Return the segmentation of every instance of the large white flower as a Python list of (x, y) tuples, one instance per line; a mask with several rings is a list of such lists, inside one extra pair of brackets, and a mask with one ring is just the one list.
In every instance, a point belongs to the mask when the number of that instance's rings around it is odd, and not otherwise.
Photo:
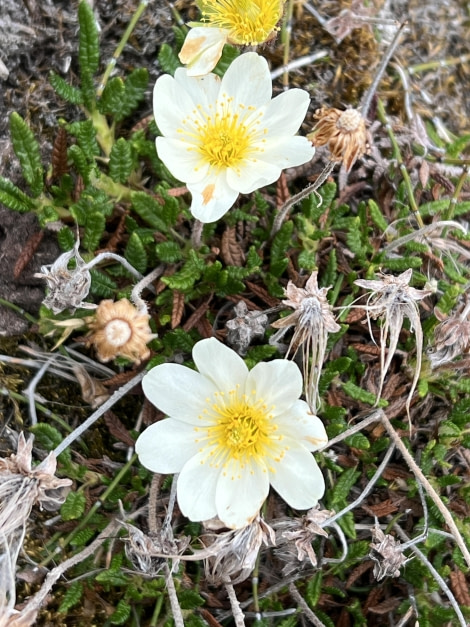
[(315, 152), (312, 145), (305, 137), (295, 136), (306, 114), (309, 103), (309, 93), (300, 89), (290, 89), (272, 100), (272, 84), (267, 61), (252, 51), (234, 60), (222, 79), (213, 74), (200, 77), (190, 77), (186, 69), (178, 68), (174, 77), (165, 74), (157, 80), (154, 91), (154, 111), (156, 122), (162, 135), (156, 141), (158, 155), (175, 177), (186, 184), (193, 197), (190, 212), (202, 222), (213, 222), (223, 216), (234, 203), (240, 193), (246, 194), (277, 180), (282, 169), (303, 164), (309, 161)]
[(311, 452), (326, 444), (327, 436), (321, 420), (310, 413), (307, 404), (298, 398), (302, 391), (302, 377), (298, 368), (293, 362), (278, 360), (257, 364), (250, 372), (239, 355), (214, 339), (197, 342), (193, 350), (193, 358), (199, 372), (174, 364), (166, 364), (155, 367), (143, 378), (143, 387), (146, 397), (170, 417), (147, 428), (137, 440), (136, 450), (143, 465), (156, 473), (178, 473), (177, 496), (181, 511), (191, 520), (202, 521), (217, 516), (230, 528), (240, 528), (250, 523), (257, 515), (268, 494), (270, 484), (289, 505), (297, 510), (313, 507), (324, 492), (324, 479)]

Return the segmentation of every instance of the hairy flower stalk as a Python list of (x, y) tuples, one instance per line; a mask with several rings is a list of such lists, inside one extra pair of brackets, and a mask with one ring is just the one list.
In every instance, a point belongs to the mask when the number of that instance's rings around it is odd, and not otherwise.
[(367, 314), (371, 336), (373, 338), (372, 332), (370, 328), (370, 319), (381, 319), (380, 334), (380, 350), (381, 373), (379, 389), (377, 393), (377, 403), (380, 399), (385, 378), (396, 350), (400, 333), (405, 317), (410, 321), (410, 330), (415, 330), (416, 348), (416, 366), (411, 388), (406, 403), (408, 418), (411, 400), (419, 379), (421, 368), (423, 344), (423, 335), (417, 302), (432, 294), (431, 290), (418, 290), (409, 285), (412, 275), (412, 269), (408, 269), (397, 277), (390, 275), (381, 274), (381, 280), (356, 280), (355, 284), (371, 291), (365, 307)]
[(187, 65), (188, 76), (200, 76), (211, 72), (216, 65), (220, 58), (225, 44), (229, 43), (237, 45), (258, 45), (272, 38), (277, 30), (277, 25), (282, 16), (284, 0), (199, 0), (198, 5), (201, 11), (203, 22), (190, 22), (191, 29), (187, 35), (179, 56), (182, 63)]
[(248, 194), (277, 180), (284, 168), (305, 164), (313, 157), (314, 148), (306, 138), (295, 135), (300, 127), (309, 106), (309, 93), (300, 89), (292, 89), (281, 94), (272, 100), (272, 85), (267, 61), (256, 53), (250, 52), (236, 58), (221, 79), (213, 73), (200, 78), (191, 77), (186, 69), (178, 68), (174, 77), (165, 74), (157, 80), (154, 91), (154, 117), (162, 136), (155, 139), (159, 157), (175, 177), (185, 183), (192, 195), (191, 214), (203, 223), (216, 221), (228, 211), (241, 193)]
[(324, 492), (324, 479), (311, 453), (326, 444), (327, 438), (322, 422), (311, 413), (307, 404), (299, 399), (302, 389), (302, 377), (295, 363), (279, 360), (257, 364), (250, 372), (239, 355), (213, 338), (197, 343), (193, 349), (193, 358), (199, 372), (176, 364), (165, 364), (155, 367), (144, 378), (142, 383), (145, 396), (170, 417), (147, 428), (137, 440), (136, 451), (142, 464), (156, 473), (178, 473), (177, 496), (180, 510), (193, 521), (205, 521), (217, 516), (227, 527), (235, 529), (244, 527), (254, 521), (268, 494), (270, 484), (291, 507), (304, 510), (315, 505)]
[(294, 358), (298, 350), (302, 346), (302, 356), (304, 387), (306, 400), (312, 413), (315, 414), (320, 402), (318, 391), (318, 384), (326, 351), (328, 335), (340, 331), (341, 327), (336, 323), (326, 296), (329, 288), (319, 288), (317, 281), (317, 271), (313, 271), (304, 288), (298, 288), (290, 280), (285, 291), (287, 299), (282, 301), (284, 305), (295, 309), (293, 313), (272, 323), (273, 327), (280, 329), (271, 339), (271, 343), (277, 342), (286, 332), (290, 327), (294, 327), (294, 332), (285, 358)]

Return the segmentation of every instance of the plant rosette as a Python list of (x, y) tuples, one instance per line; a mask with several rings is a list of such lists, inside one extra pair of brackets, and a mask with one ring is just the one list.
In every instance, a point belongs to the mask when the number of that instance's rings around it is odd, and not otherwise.
[(296, 135), (305, 117), (310, 101), (309, 94), (303, 89), (291, 89), (272, 99), (272, 84), (267, 60), (253, 52), (247, 52), (233, 61), (222, 79), (213, 73), (199, 78), (191, 77), (186, 69), (178, 67), (174, 77), (166, 74), (157, 79), (153, 99), (155, 120), (162, 135), (156, 139), (157, 154), (174, 177), (185, 183), (192, 195), (191, 214), (203, 223), (217, 221), (231, 208), (240, 193), (248, 194), (277, 180), (283, 169), (301, 165), (311, 160), (316, 150), (307, 138)]
[(206, 521), (216, 516), (229, 528), (242, 528), (254, 520), (268, 495), (270, 484), (289, 505), (296, 509), (312, 508), (324, 494), (324, 479), (312, 453), (327, 444), (327, 436), (321, 420), (310, 412), (307, 403), (299, 399), (302, 392), (302, 377), (297, 365), (286, 360), (261, 361), (250, 372), (239, 354), (213, 338), (199, 341), (193, 348), (193, 359), (198, 371), (176, 364), (165, 364), (154, 367), (144, 378), (142, 384), (146, 397), (169, 417), (148, 427), (137, 440), (136, 451), (142, 464), (154, 473), (177, 473), (177, 499), (182, 513), (192, 521)]

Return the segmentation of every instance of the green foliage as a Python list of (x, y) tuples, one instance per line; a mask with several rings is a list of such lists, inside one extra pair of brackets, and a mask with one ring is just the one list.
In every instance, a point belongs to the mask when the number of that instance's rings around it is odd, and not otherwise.
[(116, 283), (107, 275), (93, 268), (90, 270), (91, 278), (91, 292), (97, 296), (104, 298), (113, 298), (118, 288)]
[(30, 187), (33, 198), (40, 195), (44, 186), (44, 173), (41, 160), (39, 145), (28, 125), (25, 122), (18, 113), (14, 112), (10, 114), (10, 131), (14, 150), (21, 166), (23, 177)]
[(83, 96), (81, 90), (73, 86), (68, 83), (59, 75), (52, 71), (51, 71), (49, 76), (49, 80), (56, 93), (63, 99), (68, 102), (75, 105), (79, 105), (83, 103)]
[(306, 589), (305, 594), (306, 600), (311, 608), (315, 608), (320, 598), (322, 591), (323, 575), (322, 571), (317, 571), (309, 580)]
[(83, 583), (79, 580), (71, 583), (69, 587), (68, 587), (59, 607), (58, 611), (65, 614), (73, 607), (77, 605), (80, 601), (82, 597), (83, 593)]
[(0, 176), (0, 203), (2, 203), (11, 210), (23, 213), (30, 211), (34, 208), (34, 201), (11, 182), (11, 181)]
[(225, 45), (222, 52), (222, 55), (213, 71), (213, 72), (221, 77), (223, 76), (232, 62), (238, 57), (240, 53), (240, 49), (234, 46), (229, 45)]
[(76, 137), (79, 146), (88, 159), (91, 160), (93, 156), (96, 156), (100, 154), (100, 150), (96, 138), (96, 130), (91, 120), (86, 120), (84, 121), (74, 122), (67, 127), (67, 130)]
[(98, 211), (87, 213), (85, 220), (85, 229), (82, 241), (83, 247), (90, 251), (93, 251), (97, 249), (106, 226), (106, 220), (104, 215)]
[(143, 99), (148, 85), (149, 75), (147, 70), (143, 68), (139, 68), (132, 71), (126, 80), (116, 77), (111, 78), (106, 85), (98, 105), (99, 110), (101, 113), (113, 116), (116, 122), (120, 122), (134, 111)]
[(164, 232), (168, 229), (163, 218), (160, 214), (162, 213), (162, 207), (154, 198), (143, 192), (132, 192), (131, 197), (132, 209), (150, 226), (155, 229)]
[(83, 492), (77, 491), (79, 492), (70, 491), (64, 503), (62, 504), (60, 512), (63, 520), (66, 521), (79, 519), (83, 514), (85, 510), (86, 498)]
[(64, 226), (60, 230), (57, 234), (58, 243), (62, 250), (63, 251), (68, 251), (72, 249), (75, 243), (75, 238), (72, 232), (69, 228)]
[(205, 601), (203, 597), (193, 590), (189, 589), (183, 589), (183, 587), (180, 591), (178, 596), (181, 607), (184, 610), (191, 610), (204, 605)]
[(144, 273), (147, 267), (147, 254), (143, 243), (137, 232), (133, 232), (129, 238), (125, 251), (125, 257), (130, 264), (139, 272)]
[(128, 620), (130, 616), (132, 607), (129, 604), (125, 599), (121, 599), (118, 603), (115, 610), (111, 616), (109, 620), (112, 625), (123, 625), (128, 624)]
[(93, 11), (89, 3), (84, 0), (79, 4), (78, 11), (78, 16), (80, 28), (79, 37), (79, 59), (80, 67), (82, 72), (87, 72), (92, 75), (97, 72), (99, 63), (99, 40), (98, 31)]
[(133, 164), (132, 149), (131, 144), (123, 138), (119, 138), (113, 146), (111, 150), (109, 161), (109, 174), (113, 181), (122, 183), (126, 182), (132, 171), (134, 163)]
[(281, 276), (286, 269), (288, 264), (287, 251), (291, 246), (291, 241), (294, 225), (293, 221), (287, 221), (281, 227), (273, 239), (271, 247), (271, 253), (270, 272), (276, 277)]
[(197, 256), (197, 254), (194, 250), (190, 250), (186, 262), (180, 270), (171, 276), (162, 277), (162, 282), (168, 285), (171, 289), (175, 289), (183, 292), (188, 291), (201, 276), (205, 268), (205, 262)]
[(159, 260), (165, 263), (176, 263), (182, 259), (182, 252), (179, 246), (174, 242), (168, 241), (156, 245), (155, 249)]
[(377, 204), (373, 199), (369, 199), (368, 203), (368, 207), (371, 218), (376, 226), (383, 232), (387, 231), (388, 226), (387, 222), (384, 217), (380, 209)]
[(171, 46), (167, 43), (163, 43), (158, 54), (158, 60), (163, 72), (169, 74), (173, 76), (177, 68), (182, 66), (179, 60), (177, 55)]

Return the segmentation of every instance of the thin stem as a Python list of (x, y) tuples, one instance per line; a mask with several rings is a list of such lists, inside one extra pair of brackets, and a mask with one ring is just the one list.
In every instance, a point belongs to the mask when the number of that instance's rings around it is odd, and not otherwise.
[(395, 445), (399, 450), (409, 467), (416, 477), (416, 480), (420, 482), (442, 515), (451, 532), (456, 543), (460, 549), (468, 566), (470, 567), (470, 553), (452, 516), (431, 484), (426, 478), (393, 427), (388, 418), (383, 410), (378, 410), (381, 414), (381, 420)]
[(143, 278), (142, 274), (135, 269), (126, 259), (114, 253), (110, 252), (104, 252), (99, 254), (89, 262), (84, 265), (81, 270), (84, 271), (90, 269), (102, 261), (106, 259), (111, 259), (117, 261), (123, 265), (126, 270), (139, 280), (142, 280)]
[(108, 64), (98, 87), (96, 94), (97, 98), (100, 98), (103, 92), (109, 78), (115, 66), (117, 61), (129, 39), (137, 23), (148, 4), (148, 0), (141, 0), (141, 1), (135, 12), (124, 33), (121, 40), (116, 49), (111, 60)]
[(158, 266), (153, 270), (146, 276), (141, 279), (133, 288), (131, 294), (131, 300), (138, 309), (140, 313), (147, 313), (147, 306), (141, 297), (142, 291), (159, 276), (163, 271), (164, 267), (162, 264)]
[(202, 239), (202, 234), (204, 225), (201, 221), (196, 219), (194, 222), (191, 237), (191, 242), (193, 249), (197, 250), (201, 247)]
[(432, 61), (420, 64), (415, 65), (408, 68), (408, 72), (410, 75), (419, 73), (427, 70), (445, 67), (449, 67), (453, 65), (462, 64), (467, 63), (470, 59), (470, 54), (466, 54), (458, 57), (452, 57), (448, 59), (443, 59), (436, 61)]
[(278, 211), (273, 223), (273, 225), (270, 236), (273, 237), (280, 229), (290, 209), (297, 203), (316, 191), (326, 180), (336, 165), (334, 161), (329, 161), (318, 177), (315, 182), (310, 185), (300, 192), (296, 194), (287, 200)]
[(282, 37), (282, 41), (284, 45), (283, 58), (283, 64), (284, 68), (283, 73), (283, 78), (282, 82), (284, 91), (288, 89), (289, 77), (289, 70), (288, 70), (290, 50), (290, 43), (292, 32), (293, 6), (293, 0), (288, 0), (286, 13), (283, 26)]
[(275, 80), (285, 73), (311, 64), (319, 60), (328, 56), (328, 51), (317, 51), (317, 52), (304, 56), (297, 58), (282, 66), (271, 71), (271, 80)]
[(5, 299), (0, 298), (0, 305), (4, 306), (20, 314), (30, 322), (33, 324), (37, 324), (38, 320), (28, 313), (22, 308), (12, 303)]
[(66, 449), (90, 427), (118, 401), (122, 398), (134, 387), (141, 381), (145, 374), (145, 372), (140, 372), (134, 377), (119, 389), (84, 422), (62, 441), (53, 451), (56, 457)]
[(167, 563), (165, 561), (165, 569), (167, 590), (173, 616), (175, 627), (184, 627), (184, 621), (180, 605), (179, 604), (176, 592), (176, 590), (171, 571)]
[(464, 164), (461, 174), (457, 182), (452, 198), (450, 199), (449, 206), (444, 212), (443, 215), (444, 219), (448, 220), (452, 220), (455, 210), (456, 205), (465, 182), (467, 180), (469, 172), (469, 164)]
[(315, 615), (299, 592), (297, 588), (293, 582), (289, 586), (289, 591), (294, 600), (297, 602), (300, 608), (301, 612), (303, 612), (311, 623), (316, 627), (325, 627), (324, 623)]
[(232, 615), (234, 619), (236, 627), (245, 627), (244, 615), (239, 602), (236, 595), (234, 588), (230, 580), (228, 577), (224, 584), (230, 603), (232, 611)]

